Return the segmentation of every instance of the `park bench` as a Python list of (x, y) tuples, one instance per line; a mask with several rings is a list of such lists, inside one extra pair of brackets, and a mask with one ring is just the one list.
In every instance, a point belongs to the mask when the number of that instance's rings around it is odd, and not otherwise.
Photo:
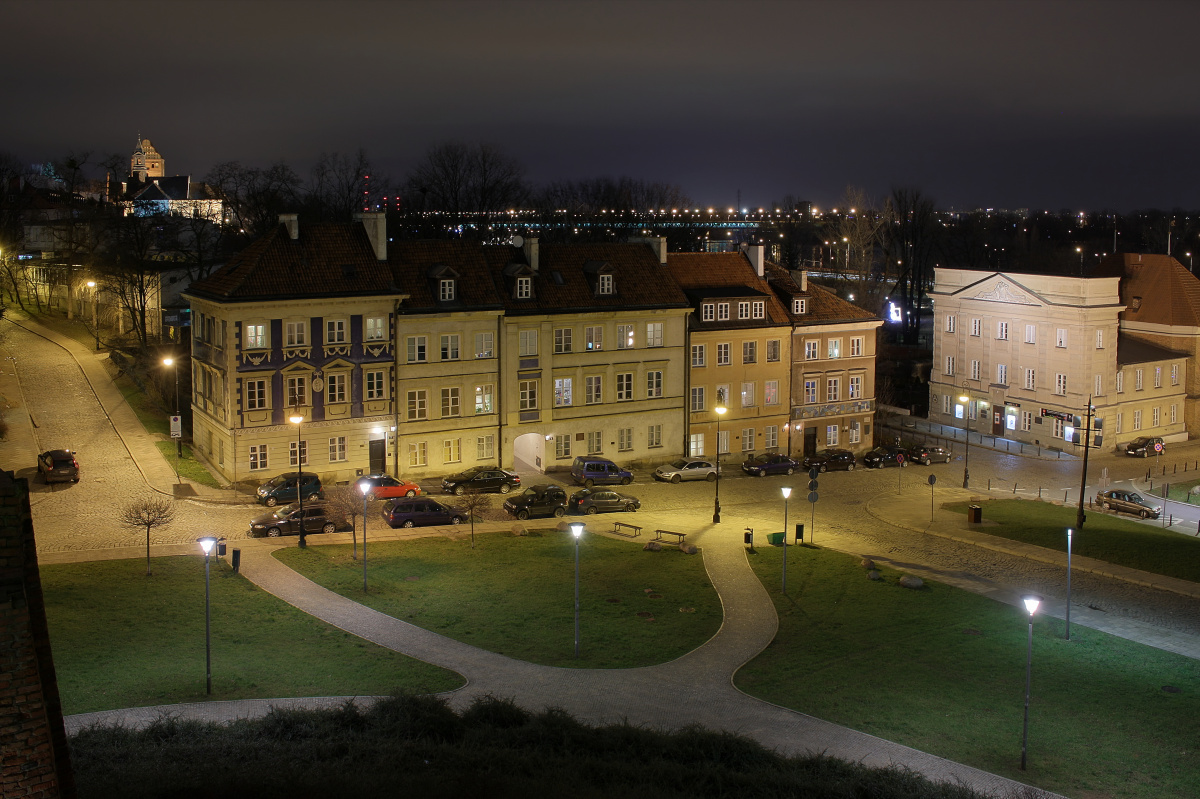
[(683, 533), (660, 529), (657, 529), (655, 539), (658, 540), (664, 540), (664, 536), (675, 536), (676, 543), (684, 543), (686, 537), (686, 533)]
[(642, 527), (636, 525), (615, 521), (613, 525), (612, 533), (614, 534), (633, 538), (641, 535)]

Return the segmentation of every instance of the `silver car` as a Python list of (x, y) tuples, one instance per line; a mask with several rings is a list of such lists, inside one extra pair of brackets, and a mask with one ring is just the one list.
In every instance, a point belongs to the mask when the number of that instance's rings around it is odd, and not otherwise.
[(1159, 519), (1163, 507), (1154, 504), (1135, 491), (1120, 489), (1109, 489), (1098, 493), (1096, 499), (1097, 504), (1103, 509), (1129, 513), (1141, 516), (1143, 518)]
[(715, 481), (717, 477), (717, 468), (712, 462), (700, 459), (679, 459), (668, 464), (660, 465), (653, 474), (656, 479), (674, 483), (678, 483), (687, 480), (700, 480)]

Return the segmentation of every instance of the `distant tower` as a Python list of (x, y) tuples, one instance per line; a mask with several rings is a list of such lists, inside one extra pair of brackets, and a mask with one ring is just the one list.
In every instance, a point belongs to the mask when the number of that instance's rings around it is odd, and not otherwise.
[(142, 139), (139, 134), (135, 148), (131, 157), (130, 174), (140, 181), (144, 182), (149, 178), (161, 177), (165, 176), (165, 161), (154, 148), (149, 139)]

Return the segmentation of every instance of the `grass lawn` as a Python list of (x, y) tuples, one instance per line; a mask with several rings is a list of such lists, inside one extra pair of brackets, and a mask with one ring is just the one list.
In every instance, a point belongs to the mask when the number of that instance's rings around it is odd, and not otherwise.
[(660, 552), (644, 552), (640, 544), (584, 534), (580, 544), (580, 658), (574, 658), (574, 541), (570, 534), (547, 528), (539, 535), (519, 537), (503, 533), (477, 534), (474, 550), (468, 538), (431, 537), (369, 545), (369, 596), (363, 596), (361, 561), (351, 561), (351, 546), (326, 545), (284, 549), (274, 553), (282, 562), (327, 588), (404, 621), (478, 647), (526, 661), (559, 667), (626, 668), (667, 662), (701, 645), (719, 630), (723, 610), (699, 555), (689, 556), (669, 547)]
[(205, 619), (203, 558), (185, 556), (152, 559), (153, 577), (146, 577), (144, 559), (41, 566), (41, 572), (56, 670), (65, 714), (120, 708), (213, 700), (318, 696), (381, 695), (398, 689), (432, 693), (459, 687), (463, 680), (456, 674), (379, 647), (312, 618), (263, 591), (215, 560), (211, 567), (213, 696), (205, 695)]
[[(1072, 550), (1074, 554), (1170, 577), (1200, 582), (1200, 539), (1103, 512), (1097, 507), (1086, 510), (1087, 519), (1082, 533), (1073, 536)], [(983, 518), (999, 524), (982, 528), (980, 532), (1064, 552), (1066, 548), (1065, 529), (1075, 527), (1076, 508), (1026, 500), (988, 500), (983, 503)], [(965, 514), (967, 503), (947, 503), (948, 510)]]
[[(1063, 622), (1039, 617), (1034, 623), (1033, 676), (1027, 771), (1019, 771), (1028, 627), (1025, 611), (936, 583), (914, 591), (897, 586), (898, 573), (883, 569), (884, 581), (869, 582), (856, 557), (805, 547), (789, 552), (789, 599), (772, 590), (781, 626), (775, 642), (736, 675), (738, 687), (759, 698), (1071, 797), (1139, 798), (1197, 796), (1200, 782), (1200, 663), (1075, 625), (1070, 643), (1062, 639)], [(750, 561), (765, 586), (780, 585), (781, 549), (765, 547)]]
[[(179, 473), (183, 477), (213, 488), (220, 488), (221, 486), (201, 463), (193, 458), (191, 448), (185, 443), (183, 449), (183, 456), (178, 462)], [(176, 446), (174, 440), (156, 441), (155, 445), (173, 469), (176, 464)]]

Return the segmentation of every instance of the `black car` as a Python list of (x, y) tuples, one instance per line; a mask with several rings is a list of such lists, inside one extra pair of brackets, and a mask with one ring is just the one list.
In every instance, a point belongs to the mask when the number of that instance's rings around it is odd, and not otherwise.
[(562, 517), (566, 512), (568, 500), (565, 490), (561, 486), (553, 485), (536, 485), (525, 489), (521, 494), (511, 497), (504, 502), (503, 507), (505, 511), (519, 519), (524, 520), (534, 516), (549, 516)]
[(451, 524), (458, 525), (469, 518), (465, 510), (451, 506), (447, 506), (427, 497), (401, 498), (388, 501), (383, 507), (382, 515), (387, 524), (393, 528)]
[(283, 535), (299, 535), (302, 519), (305, 534), (319, 533), (333, 533), (336, 529), (336, 524), (327, 516), (326, 507), (323, 503), (305, 503), (301, 513), (299, 502), (279, 507), (275, 510), (252, 519), (250, 523), (250, 536), (255, 537), (277, 537)]
[(1154, 455), (1160, 455), (1165, 453), (1165, 441), (1160, 437), (1140, 437), (1127, 444), (1125, 450), (1127, 455), (1137, 457), (1148, 457)]
[(751, 457), (743, 462), (741, 468), (750, 476), (764, 477), (769, 474), (784, 474), (791, 475), (800, 467), (799, 463), (786, 455), (775, 453), (765, 453)]
[(592, 488), (579, 491), (572, 495), (570, 499), (570, 507), (573, 512), (584, 513), (590, 515), (600, 512), (621, 511), (633, 512), (640, 508), (640, 501), (635, 497), (619, 493), (613, 490)]
[(903, 448), (896, 446), (881, 446), (867, 453), (863, 458), (864, 466), (868, 468), (903, 467), (908, 466), (908, 457), (906, 452)]
[(512, 489), (521, 487), (521, 479), (516, 473), (494, 467), (473, 467), (460, 473), (442, 479), (442, 488), (444, 492), (461, 495), (468, 491), (497, 491), (503, 494), (509, 493)]
[(942, 462), (949, 463), (952, 458), (952, 454), (946, 448), (939, 446), (932, 446), (928, 447), (920, 445), (907, 447), (906, 451), (908, 460), (925, 465), (929, 465), (935, 462)]
[(324, 495), (319, 477), (314, 473), (289, 472), (277, 476), (256, 489), (257, 501), (270, 507), (283, 503), (290, 503), (302, 498), (306, 500), (314, 498), (323, 499)]
[(73, 452), (67, 450), (59, 449), (41, 453), (38, 457), (38, 470), (46, 482), (79, 482), (80, 470)]
[(853, 453), (847, 450), (837, 449), (827, 449), (805, 457), (802, 463), (804, 469), (809, 470), (815, 467), (821, 472), (825, 472), (829, 470), (845, 470), (850, 471), (856, 469), (856, 459)]

